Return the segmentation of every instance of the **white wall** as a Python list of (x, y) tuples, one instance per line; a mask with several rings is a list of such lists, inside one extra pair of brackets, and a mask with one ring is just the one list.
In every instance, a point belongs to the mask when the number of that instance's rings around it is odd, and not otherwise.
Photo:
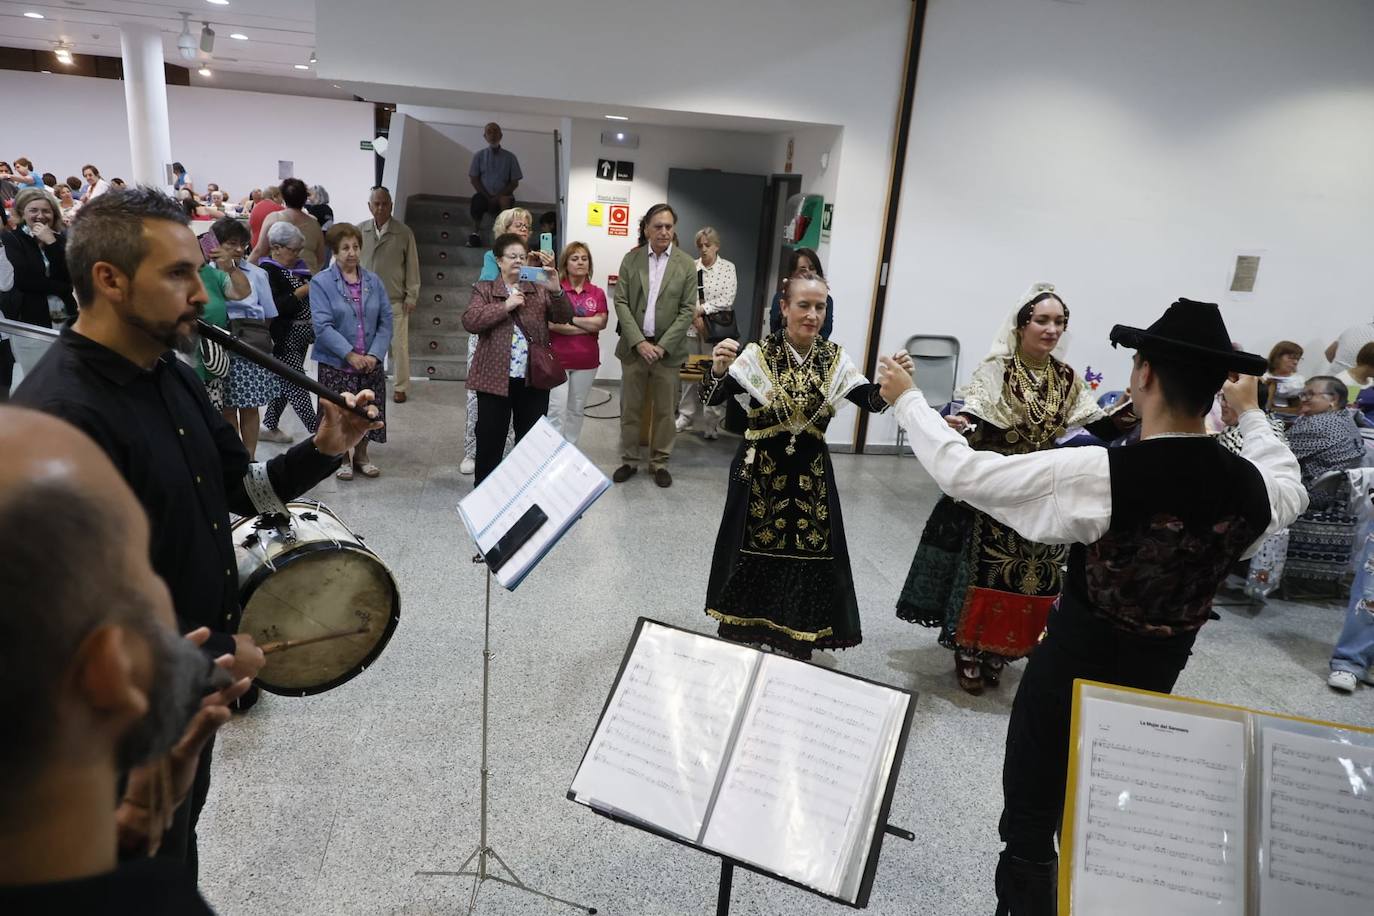
[[(962, 374), (966, 379), (1017, 296), (1034, 280), (1058, 283), (1072, 311), (1070, 363), (1106, 373), (1105, 388), (1126, 386), (1130, 352), (1110, 350), (1106, 337), (1112, 323), (1150, 324), (1177, 296), (1219, 302), (1233, 338), (1261, 354), (1285, 336), (1318, 351), (1344, 327), (1374, 315), (1365, 275), (1374, 241), (1374, 54), (1374, 5), (1358, 0), (1332, 0), (1303, 4), (1272, 0), (1094, 0), (1089, 4), (986, 0), (932, 3), (928, 14), (882, 347), (894, 351), (913, 333), (954, 334), (963, 342)], [(1236, 250), (1266, 248), (1254, 296), (1236, 300), (1226, 292)], [(895, 423), (883, 416), (871, 425), (869, 442), (893, 442)], [(848, 206), (837, 212), (837, 228), (847, 232)]]
[(420, 134), (423, 126), (419, 120), (398, 111), (391, 117), (388, 138), (388, 148), (384, 157), (383, 185), (390, 190), (393, 198), (395, 216), (403, 222), (406, 218), (406, 206), (411, 195), (421, 193), (422, 149)]
[[(600, 146), (600, 133), (612, 122), (577, 119), (572, 122), (570, 149), (571, 161), (566, 239), (586, 242), (592, 253), (595, 283), (607, 291), (608, 300), (614, 295), (605, 278), (618, 271), (621, 259), (637, 242), (637, 220), (653, 205), (667, 200), (668, 173), (671, 168), (712, 168), (724, 171), (765, 175), (773, 173), (774, 138), (767, 134), (701, 130), (643, 125), (629, 128), (641, 138), (638, 149)], [(631, 214), (629, 234), (623, 237), (608, 235), (608, 226), (592, 227), (587, 225), (587, 205), (597, 200), (596, 164), (599, 158), (634, 161), (635, 167), (633, 182), (608, 182), (612, 187), (628, 190)], [(599, 337), (603, 356), (599, 378), (620, 378), (620, 365), (613, 355), (617, 339), (612, 318), (610, 329)], [(687, 253), (696, 257), (690, 234), (696, 230), (691, 227), (679, 227), (679, 237)], [(727, 249), (721, 253), (727, 258), (754, 257), (754, 251), (734, 252)]]
[[(367, 218), (366, 198), (373, 181), (373, 153), (360, 150), (358, 142), (373, 137), (373, 107), (367, 103), (202, 88), (168, 86), (168, 97), (173, 158), (185, 164), (197, 188), (216, 182), (238, 200), (253, 188), (278, 183), (278, 160), (294, 161), (296, 177), (328, 189), (337, 220), (356, 221)], [(121, 81), (63, 75), (2, 71), (0, 84), (7, 99), (23, 99), (23, 111), (50, 113), (22, 131), (6, 131), (7, 157), (28, 156), (40, 171), (52, 171), (61, 181), (92, 161), (106, 177), (128, 177), (131, 169), (126, 108)]]
[[(485, 11), (443, 0), (393, 0), (382, 17), (371, 0), (333, 0), (317, 24), (320, 78), (440, 90), (463, 86), (466, 91), (553, 100), (546, 113), (559, 114), (557, 100), (604, 104), (606, 114), (625, 106), (844, 127), (844, 152), (832, 164), (838, 230), (834, 233), (827, 267), (837, 305), (836, 340), (861, 354), (865, 345), (887, 183), (911, 0), (863, 0), (859, 4), (816, 0), (701, 0), (685, 4), (655, 4), (651, 16), (635, 0), (586, 0), (575, 7), (577, 15), (559, 13), (552, 22), (545, 0), (509, 0)], [(512, 22), (539, 24), (520, 31), (520, 49), (527, 66), (511, 68), (508, 38)], [(585, 224), (586, 195), (569, 202), (570, 238)], [(853, 424), (843, 417), (831, 425), (831, 441), (852, 441)], [(462, 36), (462, 53), (454, 52), (454, 35)]]
[[(467, 125), (420, 122), (421, 158), (420, 186), (425, 194), (469, 197), (473, 191), (468, 174), (474, 154), (486, 146), (482, 125)], [(515, 194), (518, 200), (542, 203), (555, 203), (555, 153), (553, 134), (504, 129), (502, 146), (517, 156), (523, 175)]]

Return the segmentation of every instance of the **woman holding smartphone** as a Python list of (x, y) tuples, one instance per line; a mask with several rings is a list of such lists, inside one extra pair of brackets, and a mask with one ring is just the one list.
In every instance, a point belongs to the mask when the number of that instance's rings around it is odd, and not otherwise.
[(574, 313), (554, 268), (542, 267), (543, 277), (538, 283), (519, 278), (528, 256), (524, 239), (516, 233), (504, 233), (495, 240), (490, 252), (501, 268), (498, 278), (478, 281), (462, 319), (465, 329), (479, 339), (468, 370), (467, 387), (477, 398), (475, 482), (479, 485), (501, 461), (508, 428), (513, 420), (516, 442), (548, 411), (549, 390), (533, 387), (529, 379), (531, 350), (549, 347), (549, 323), (568, 323)]

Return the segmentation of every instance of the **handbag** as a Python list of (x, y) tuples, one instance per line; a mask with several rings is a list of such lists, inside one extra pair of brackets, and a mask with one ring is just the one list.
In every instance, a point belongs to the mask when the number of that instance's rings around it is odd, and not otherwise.
[(273, 349), (273, 342), (270, 332), (269, 322), (264, 319), (238, 318), (229, 320), (229, 331), (242, 342), (265, 354), (271, 354)]
[(518, 318), (512, 316), (512, 320), (525, 337), (528, 345), (528, 360), (526, 380), (530, 387), (541, 390), (551, 390), (567, 382), (567, 375), (551, 348), (551, 343), (547, 339), (543, 346), (536, 345)]
[(199, 355), (203, 366), (207, 374), (214, 378), (225, 378), (229, 371), (229, 354), (220, 344), (207, 338), (201, 337), (199, 344)]
[[(735, 310), (730, 308), (704, 314), (707, 334), (706, 338), (709, 343), (718, 343), (726, 339), (739, 339), (739, 331), (737, 326)], [(704, 270), (699, 268), (697, 272), (698, 284), (698, 302), (705, 302), (704, 277)]]

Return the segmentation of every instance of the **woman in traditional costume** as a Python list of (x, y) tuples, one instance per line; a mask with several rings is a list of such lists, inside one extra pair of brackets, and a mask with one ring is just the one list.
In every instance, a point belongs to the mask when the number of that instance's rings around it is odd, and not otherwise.
[[(940, 628), (939, 643), (954, 651), (957, 681), (968, 693), (980, 693), (984, 685), (997, 687), (1005, 662), (1026, 656), (1040, 639), (1050, 608), (1060, 593), (1067, 548), (1034, 543), (979, 511), (943, 495), (929, 517), (897, 605), (898, 617), (924, 626)], [(1020, 299), (963, 394), (965, 403), (947, 421), (955, 430), (966, 434), (972, 447), (1012, 456), (1054, 447), (1070, 428), (1083, 427), (1106, 441), (1118, 436), (1121, 428), (1099, 408), (1093, 391), (1055, 353), (1064, 343), (1070, 313), (1052, 284), (1038, 283)]]
[[(799, 658), (809, 659), (814, 649), (848, 648), (861, 642), (860, 620), (833, 469), (825, 439), (826, 426), (846, 399), (862, 410), (878, 412), (886, 409), (876, 386), (864, 378), (841, 346), (819, 337), (826, 318), (827, 282), (815, 273), (805, 272), (790, 278), (782, 304), (785, 328), (739, 352), (737, 342), (727, 339), (713, 347), (713, 369), (701, 388), (703, 404), (715, 407), (733, 396), (747, 409), (748, 429), (731, 467), (726, 504), (716, 542), (705, 612), (719, 621), (719, 636), (736, 641), (766, 646)], [(910, 355), (901, 352), (893, 358), (910, 370)]]

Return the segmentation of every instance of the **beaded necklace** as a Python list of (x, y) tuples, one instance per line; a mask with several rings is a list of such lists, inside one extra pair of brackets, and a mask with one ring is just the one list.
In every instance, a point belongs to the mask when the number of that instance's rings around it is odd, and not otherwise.
[[(1058, 421), (1066, 392), (1066, 388), (1048, 359), (1042, 366), (1028, 365), (1018, 349), (1013, 353), (1011, 371), (1012, 381), (1024, 407), (1027, 421), (1028, 438), (1037, 443), (1043, 442), (1055, 435), (1063, 433)], [(1013, 430), (1008, 433), (1008, 441), (1014, 442), (1020, 436)], [(1037, 378), (1037, 370), (1044, 374)]]
[[(814, 342), (804, 357), (784, 338), (781, 356), (786, 360), (786, 370), (780, 364), (783, 360), (778, 360), (773, 367), (775, 377), (778, 381), (777, 390), (782, 409), (778, 411), (781, 423), (790, 435), (785, 451), (789, 456), (795, 454), (797, 437), (820, 418), (829, 406), (827, 400), (822, 396), (819, 406), (810, 416), (798, 422), (798, 418), (804, 417), (804, 408), (788, 389), (785, 378), (798, 388), (820, 384), (820, 379), (810, 365), (818, 347)], [(798, 397), (804, 397), (803, 391)]]

